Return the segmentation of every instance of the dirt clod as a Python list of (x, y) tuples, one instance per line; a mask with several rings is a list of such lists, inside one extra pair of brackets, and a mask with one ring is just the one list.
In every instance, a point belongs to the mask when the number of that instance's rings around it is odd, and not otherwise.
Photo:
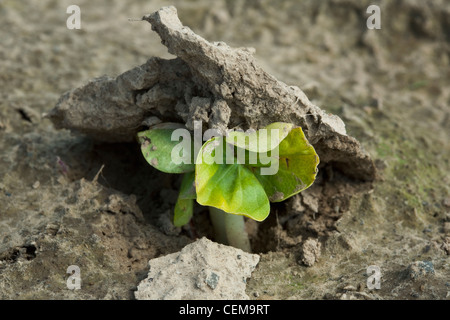
[(413, 280), (417, 280), (425, 276), (432, 275), (436, 274), (435, 273), (434, 267), (432, 262), (430, 261), (417, 261), (408, 266), (409, 277)]
[(301, 263), (309, 267), (313, 266), (318, 260), (321, 254), (321, 244), (315, 239), (308, 239), (303, 243), (302, 248), (301, 259)]
[[(249, 278), (259, 261), (259, 256), (255, 254), (249, 254), (241, 250), (219, 244), (204, 238), (186, 246), (180, 252), (157, 258), (149, 261), (150, 270), (147, 278), (140, 283), (135, 294), (137, 300), (162, 300), (169, 299), (173, 300), (224, 299), (249, 299), (245, 292), (246, 284), (245, 280)], [(231, 259), (239, 255), (240, 259)]]
[[(142, 122), (151, 115), (163, 120), (175, 118), (185, 122), (187, 128), (193, 130), (193, 121), (200, 121), (211, 128), (220, 129), (237, 127), (258, 129), (273, 122), (286, 121), (301, 126), (310, 142), (315, 146), (323, 164), (332, 161), (349, 176), (365, 180), (373, 180), (375, 176), (375, 167), (370, 157), (357, 140), (347, 135), (344, 124), (340, 118), (324, 111), (310, 102), (306, 96), (299, 88), (286, 85), (259, 67), (248, 50), (234, 49), (223, 43), (210, 43), (182, 24), (178, 17), (176, 8), (172, 6), (163, 8), (142, 18), (152, 24), (152, 29), (158, 33), (168, 50), (179, 58), (171, 60), (152, 58), (145, 64), (126, 72), (114, 79), (106, 77), (95, 79), (83, 86), (66, 93), (60, 98), (56, 107), (49, 112), (48, 116), (57, 128), (65, 128), (88, 134), (99, 140), (110, 141), (129, 141), (133, 140)], [(191, 92), (198, 92), (199, 96), (193, 96)], [(86, 122), (86, 117), (92, 121)]]

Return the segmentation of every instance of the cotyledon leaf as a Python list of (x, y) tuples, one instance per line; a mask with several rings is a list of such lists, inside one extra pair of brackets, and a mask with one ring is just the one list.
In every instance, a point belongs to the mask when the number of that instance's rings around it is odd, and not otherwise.
[[(261, 174), (262, 168), (253, 168), (253, 172), (262, 185), (271, 202), (280, 202), (306, 189), (314, 182), (317, 172), (317, 167), (319, 163), (319, 158), (312, 145), (309, 144), (301, 128), (299, 127), (291, 130), (287, 137), (279, 144), (279, 153), (278, 170), (276, 174), (272, 175), (265, 175)], [(275, 156), (273, 161), (276, 161)]]
[(193, 211), (194, 201), (193, 199), (186, 199), (178, 198), (174, 209), (174, 218), (173, 222), (174, 226), (179, 227), (183, 226), (189, 222), (193, 215)]
[(181, 127), (176, 124), (172, 124), (164, 124), (158, 125), (148, 130), (137, 133), (137, 138), (141, 146), (141, 150), (148, 163), (160, 171), (168, 173), (182, 173), (194, 171), (195, 166), (192, 160), (192, 156), (187, 158), (185, 162), (176, 163), (172, 161), (172, 151), (180, 142), (171, 140), (173, 131)]
[(241, 131), (233, 131), (228, 133), (226, 138), (226, 142), (236, 146), (237, 147), (248, 150), (252, 152), (266, 152), (271, 150), (278, 146), (281, 141), (286, 137), (293, 128), (293, 124), (289, 123), (277, 122), (269, 125), (264, 128), (250, 133), (246, 133)]
[(196, 199), (195, 180), (195, 173), (193, 170), (192, 172), (188, 172), (183, 175), (183, 177), (179, 193), (179, 198), (184, 199)]
[(173, 222), (176, 227), (180, 227), (188, 223), (192, 217), (193, 213), (194, 199), (196, 198), (195, 185), (194, 187), (195, 172), (188, 172), (183, 175), (183, 177), (178, 197), (174, 210), (174, 217)]
[(249, 168), (239, 164), (220, 164), (208, 161), (207, 158), (214, 156), (215, 147), (223, 147), (217, 143), (216, 137), (204, 143), (197, 157), (195, 173), (195, 182), (197, 197), (197, 202), (202, 205), (215, 207), (232, 214), (243, 215), (258, 221), (263, 221), (268, 215), (270, 211), (270, 205), (269, 200), (263, 188)]

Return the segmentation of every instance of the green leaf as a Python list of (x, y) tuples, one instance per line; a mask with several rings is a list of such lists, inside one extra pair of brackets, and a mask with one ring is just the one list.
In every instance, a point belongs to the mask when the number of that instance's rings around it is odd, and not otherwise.
[(179, 123), (165, 122), (163, 123), (159, 123), (151, 126), (151, 127), (148, 128), (152, 130), (155, 129), (171, 129), (173, 130), (182, 128), (186, 128), (183, 124)]
[(182, 180), (179, 194), (174, 210), (174, 222), (173, 222), (176, 227), (180, 227), (188, 223), (192, 217), (193, 213), (193, 209), (194, 201), (192, 201), (196, 198), (195, 183), (194, 185), (195, 173), (193, 172), (189, 172), (184, 174)]
[(251, 133), (246, 133), (241, 131), (237, 131), (229, 132), (226, 138), (226, 142), (236, 146), (237, 147), (248, 150), (252, 152), (266, 152), (271, 150), (278, 146), (281, 141), (287, 136), (293, 127), (293, 124), (289, 123), (276, 122), (269, 125), (262, 129), (267, 131), (258, 130)]
[[(261, 153), (254, 152), (244, 149), (238, 147), (234, 147), (234, 157), (237, 157), (236, 163), (240, 163), (249, 167), (270, 167), (272, 161), (278, 161), (278, 158), (273, 158), (272, 154), (274, 150), (278, 150), (277, 147), (272, 150), (265, 152), (259, 152)], [(244, 156), (245, 153), (245, 158)]]
[(215, 207), (232, 214), (243, 215), (258, 221), (263, 221), (268, 215), (270, 211), (270, 205), (266, 194), (263, 188), (249, 168), (239, 164), (220, 164), (210, 161), (215, 154), (216, 149), (223, 148), (219, 138), (213, 138), (205, 143), (202, 147), (197, 157), (195, 175), (195, 181), (197, 196), (197, 202), (202, 205)]
[(193, 170), (192, 172), (188, 172), (183, 175), (183, 179), (182, 180), (179, 194), (179, 198), (184, 199), (196, 199), (195, 180), (195, 173)]
[(172, 151), (175, 147), (180, 145), (180, 141), (171, 141), (172, 133), (181, 126), (177, 124), (166, 123), (158, 125), (148, 130), (140, 132), (137, 135), (138, 140), (141, 145), (141, 150), (148, 163), (160, 171), (168, 173), (183, 173), (193, 171), (195, 166), (192, 160), (192, 144), (189, 140), (188, 145), (185, 151), (187, 151), (187, 155), (184, 159), (184, 162), (176, 163), (172, 161)]
[(306, 189), (314, 182), (317, 172), (317, 167), (319, 163), (319, 158), (312, 145), (309, 144), (301, 128), (294, 128), (288, 135), (279, 145), (279, 149), (278, 172), (274, 175), (261, 175), (261, 168), (254, 168), (253, 172), (262, 185), (271, 202), (280, 202)]
[(174, 212), (174, 226), (179, 227), (183, 226), (189, 222), (193, 215), (193, 210), (194, 200), (192, 199), (183, 199), (179, 197), (175, 205)]

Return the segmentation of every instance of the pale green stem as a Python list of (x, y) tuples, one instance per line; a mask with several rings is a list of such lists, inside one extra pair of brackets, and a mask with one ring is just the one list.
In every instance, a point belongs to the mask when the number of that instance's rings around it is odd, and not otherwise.
[(223, 211), (214, 207), (209, 207), (210, 217), (213, 225), (215, 236), (216, 243), (217, 242), (223, 244), (228, 244), (226, 231), (225, 228), (225, 215)]
[(251, 252), (251, 248), (249, 239), (246, 231), (245, 230), (245, 224), (244, 217), (241, 215), (229, 214), (217, 208), (213, 207), (209, 207), (210, 215), (213, 225), (215, 232), (216, 241), (220, 243), (226, 244), (240, 249), (246, 252)]

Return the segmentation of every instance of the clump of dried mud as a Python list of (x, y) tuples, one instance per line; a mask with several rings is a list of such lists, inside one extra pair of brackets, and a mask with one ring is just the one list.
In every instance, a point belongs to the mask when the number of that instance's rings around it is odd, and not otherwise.
[[(274, 206), (270, 218), (257, 227), (249, 221), (255, 251), (264, 253), (246, 288), (250, 298), (291, 299), (313, 298), (372, 299), (446, 299), (449, 290), (449, 182), (448, 177), (450, 148), (446, 131), (450, 124), (449, 24), (450, 8), (446, 1), (415, 1), (381, 2), (382, 30), (368, 30), (365, 25), (367, 2), (355, 1), (304, 2), (290, 1), (220, 1), (213, 7), (206, 1), (175, 2), (181, 21), (209, 41), (224, 41), (232, 47), (254, 47), (256, 59), (261, 68), (287, 84), (300, 87), (313, 104), (340, 116), (345, 121), (348, 134), (355, 137), (375, 161), (380, 176), (372, 183), (358, 181), (346, 174), (351, 171), (327, 158), (313, 187), (287, 202)], [(39, 2), (33, 11), (13, 1), (1, 3), (0, 17), (11, 27), (0, 32), (2, 41), (0, 125), (0, 298), (132, 298), (135, 287), (147, 272), (147, 260), (179, 250), (197, 236), (211, 236), (206, 215), (199, 207), (191, 228), (182, 231), (170, 225), (170, 210), (176, 198), (179, 180), (151, 169), (141, 158), (136, 144), (105, 144), (55, 129), (41, 114), (51, 109), (64, 91), (84, 85), (85, 81), (103, 75), (116, 76), (154, 56), (170, 59), (156, 34), (150, 32), (147, 22), (131, 23), (126, 19), (152, 12), (169, 3), (162, 1), (149, 6), (146, 0), (124, 6), (120, 1), (80, 2), (83, 15), (82, 29), (77, 31), (65, 29), (65, 6), (61, 3)], [(66, 286), (68, 265), (80, 265), (83, 282), (82, 290), (70, 291)], [(366, 286), (368, 265), (379, 265), (382, 275), (381, 290), (369, 290)], [(433, 273), (417, 271), (411, 278), (411, 270), (432, 265)], [(304, 261), (314, 261), (313, 267), (305, 267)], [(308, 239), (318, 239), (320, 243), (312, 245)]]

